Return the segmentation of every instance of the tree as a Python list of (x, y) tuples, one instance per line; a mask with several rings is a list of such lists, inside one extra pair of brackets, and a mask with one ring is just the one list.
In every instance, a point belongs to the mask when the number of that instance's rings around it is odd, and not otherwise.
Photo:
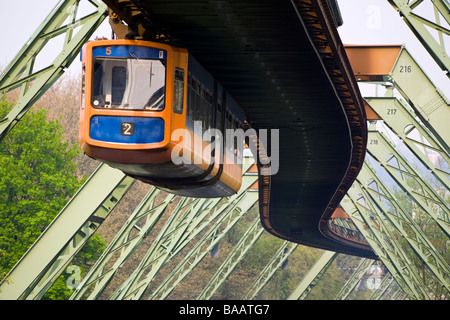
[[(2, 279), (32, 244), (81, 185), (83, 181), (76, 176), (76, 164), (72, 161), (80, 152), (78, 148), (62, 141), (63, 131), (59, 121), (47, 121), (47, 111), (43, 109), (35, 111), (30, 110), (0, 144), (0, 279)], [(9, 112), (11, 106), (3, 99), (0, 103), (0, 120)]]

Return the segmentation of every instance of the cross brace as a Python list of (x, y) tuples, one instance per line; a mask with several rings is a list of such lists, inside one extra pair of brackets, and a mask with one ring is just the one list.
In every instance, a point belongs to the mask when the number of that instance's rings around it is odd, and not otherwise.
[(337, 256), (338, 254), (335, 252), (325, 250), (309, 271), (303, 278), (288, 298), (288, 300), (303, 300), (317, 283)]
[(16, 300), (21, 299), (39, 299), (62, 272), (76, 254), (109, 214), (123, 196), (133, 184), (134, 179), (127, 177), (120, 171), (105, 165), (101, 165), (97, 169), (30, 248), (0, 284), (0, 299)]
[[(60, 2), (35, 32), (30, 39), (22, 48), (4, 72), (0, 80), (0, 96), (13, 89), (21, 87), (21, 92), (17, 103), (4, 119), (0, 119), (0, 142), (31, 107), (64, 72), (78, 54), (82, 46), (91, 36), (107, 15), (107, 7), (103, 2), (89, 1), (94, 7), (94, 12), (80, 19), (76, 19), (77, 11), (80, 0), (66, 0)], [(38, 71), (33, 71), (36, 57), (51, 39), (65, 33), (66, 35), (63, 49), (51, 64)], [(81, 27), (75, 35), (74, 28)], [(70, 22), (64, 24), (66, 20)]]
[[(440, 16), (445, 20), (447, 24), (450, 24), (450, 6), (447, 0), (435, 0), (431, 1), (434, 11), (434, 21), (423, 17), (412, 11), (423, 1), (388, 0), (391, 5), (400, 13), (404, 21), (440, 67), (442, 70), (446, 71), (448, 77), (450, 77), (450, 59), (449, 55), (446, 51), (444, 37), (447, 41), (450, 34), (450, 30), (440, 23)], [(428, 27), (437, 31), (438, 35), (438, 39), (435, 39), (427, 28)]]

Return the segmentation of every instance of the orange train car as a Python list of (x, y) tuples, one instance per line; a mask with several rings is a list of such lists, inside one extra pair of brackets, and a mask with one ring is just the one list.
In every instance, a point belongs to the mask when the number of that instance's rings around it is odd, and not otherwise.
[(234, 136), (227, 140), (226, 130), (242, 129), (246, 114), (235, 100), (187, 50), (162, 43), (137, 40), (118, 39), (94, 41), (85, 44), (82, 50), (82, 96), (81, 100), (79, 142), (85, 154), (122, 171), (130, 176), (176, 194), (191, 197), (223, 197), (232, 195), (240, 189), (242, 176), (243, 143), (239, 143)]

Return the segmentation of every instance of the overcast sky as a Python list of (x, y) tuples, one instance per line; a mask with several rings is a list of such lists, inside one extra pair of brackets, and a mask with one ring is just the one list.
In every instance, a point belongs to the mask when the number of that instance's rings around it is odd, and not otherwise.
[[(401, 19), (397, 13), (386, 0), (338, 0), (344, 22), (343, 26), (338, 29), (344, 44), (404, 44), (408, 50), (436, 85), (450, 98), (450, 81), (431, 58), (427, 52)], [(58, 0), (18, 0), (12, 1), (0, 0), (1, 5), (0, 14), (0, 25), (2, 44), (0, 52), (0, 67), (6, 67), (50, 12), (59, 2)], [(38, 56), (37, 65), (44, 64), (46, 59), (50, 59), (60, 48), (59, 40), (55, 40), (54, 49), (50, 49), (44, 54)], [(106, 19), (102, 26), (93, 35), (108, 38), (112, 35)], [(425, 14), (432, 15), (431, 5), (426, 4), (418, 6)], [(80, 11), (85, 12), (93, 8), (87, 1), (83, 0)], [(74, 63), (70, 70), (79, 70), (79, 63)], [(447, 50), (450, 50), (450, 44), (447, 38)]]

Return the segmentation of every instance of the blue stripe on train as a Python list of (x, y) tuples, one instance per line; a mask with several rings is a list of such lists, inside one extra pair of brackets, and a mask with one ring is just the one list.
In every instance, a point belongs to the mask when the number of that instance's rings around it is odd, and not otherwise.
[(93, 48), (92, 56), (93, 58), (97, 56), (106, 57), (117, 57), (132, 58), (136, 57), (139, 59), (152, 59), (167, 60), (167, 51), (165, 50), (156, 48), (139, 46), (129, 45), (116, 45), (112, 46), (99, 46)]
[(106, 142), (132, 144), (141, 144), (162, 142), (164, 139), (164, 120), (161, 118), (135, 117), (105, 116), (93, 116), (90, 120), (90, 138), (96, 140)]

